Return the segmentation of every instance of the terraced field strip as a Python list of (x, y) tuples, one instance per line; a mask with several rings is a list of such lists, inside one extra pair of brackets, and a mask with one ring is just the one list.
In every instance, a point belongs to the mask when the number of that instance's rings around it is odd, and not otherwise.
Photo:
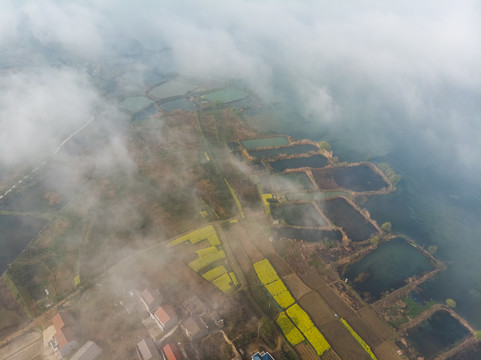
[(277, 253), (273, 247), (267, 235), (259, 224), (254, 223), (254, 224), (244, 224), (248, 235), (248, 239), (263, 255), (263, 257), (267, 257), (276, 270), (278, 274), (282, 277), (293, 273), (293, 271), (290, 267)]
[[(301, 276), (302, 280), (306, 283), (306, 285), (316, 290), (335, 313), (344, 318), (353, 326), (361, 337), (367, 341), (370, 345), (374, 347), (383, 342), (382, 338), (376, 333), (384, 331), (385, 325), (377, 331), (374, 331), (369, 325), (365, 323), (353, 309), (347, 305), (344, 301), (329, 285), (324, 279), (323, 277), (316, 273), (311, 271)], [(376, 325), (373, 321), (371, 324)]]
[(319, 360), (319, 357), (314, 349), (310, 346), (304, 343), (300, 343), (294, 347), (297, 352), (303, 360)]
[(240, 234), (240, 229), (244, 230), (241, 226), (237, 224), (232, 226), (227, 232), (223, 238), (225, 245), (225, 250), (227, 253), (233, 264), (236, 263), (239, 265), (239, 271), (235, 271), (239, 276), (241, 272), (244, 276), (244, 280), (241, 276), (239, 279), (242, 282), (246, 282), (245, 276), (250, 272), (252, 268), (252, 264), (249, 257), (241, 243), (239, 238)]
[(341, 318), (340, 320), (343, 324), (348, 330), (351, 334), (361, 345), (367, 353), (368, 353), (372, 360), (377, 360), (376, 356), (374, 354), (369, 346), (365, 342), (354, 330), (345, 319)]
[(324, 360), (342, 360), (336, 353), (336, 352), (331, 348), (322, 355), (321, 359)]
[[(264, 286), (280, 307), (287, 308), (285, 313), (292, 323), (308, 341), (316, 351), (319, 356), (331, 347), (319, 330), (314, 324), (307, 313), (297, 304), (288, 290), (267, 258), (253, 264), (255, 270), (259, 279)], [(295, 343), (297, 340), (301, 341), (297, 333), (284, 318), (283, 312), (276, 321), (285, 327), (281, 329), (291, 343)]]
[(202, 228), (193, 231), (189, 233), (179, 237), (169, 242), (169, 246), (174, 246), (182, 243), (188, 241), (192, 244), (198, 243), (204, 240), (208, 240), (211, 246), (219, 246), (220, 242), (216, 231), (213, 225), (209, 225)]
[(283, 333), (287, 340), (294, 346), (305, 340), (305, 338), (299, 330), (295, 326), (291, 320), (287, 316), (285, 312), (282, 312), (279, 316), (276, 321)]
[(240, 202), (234, 190), (225, 177), (224, 180), (233, 198), (240, 213), (242, 218), (245, 218), (243, 210)]
[(226, 254), (222, 247), (216, 230), (212, 224), (193, 231), (177, 238), (169, 242), (169, 246), (174, 246), (188, 241), (192, 244), (196, 244), (206, 240), (209, 242), (210, 246), (196, 250), (197, 258), (187, 264), (194, 271), (198, 273), (205, 279), (210, 282), (220, 290), (225, 293), (229, 292), (238, 285), (238, 280), (233, 272), (230, 273), (223, 265), (219, 265), (203, 273), (204, 269), (215, 265), (222, 260), (226, 258)]

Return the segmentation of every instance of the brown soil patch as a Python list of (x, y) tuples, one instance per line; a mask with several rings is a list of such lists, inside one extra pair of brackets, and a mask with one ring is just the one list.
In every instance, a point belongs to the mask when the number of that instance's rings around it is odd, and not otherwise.
[(292, 273), (292, 274), (287, 275), (282, 278), (285, 284), (291, 292), (295, 299), (298, 301), (305, 295), (311, 291), (311, 289), (302, 282), (302, 281), (296, 274)]
[(302, 343), (298, 344), (294, 348), (301, 357), (304, 360), (318, 360), (319, 358), (315, 350), (309, 345)]

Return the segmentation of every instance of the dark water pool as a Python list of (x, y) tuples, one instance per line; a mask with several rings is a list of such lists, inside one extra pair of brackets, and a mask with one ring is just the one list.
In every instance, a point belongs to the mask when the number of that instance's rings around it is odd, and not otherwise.
[(185, 98), (180, 98), (180, 99), (169, 101), (161, 104), (160, 106), (164, 109), (169, 112), (176, 110), (188, 111), (192, 111), (196, 109), (196, 107), (194, 103)]
[(151, 105), (144, 109), (134, 114), (131, 121), (133, 122), (145, 119), (145, 118), (158, 112), (158, 110), (155, 104), (151, 104)]
[(383, 189), (388, 185), (381, 176), (374, 171), (371, 167), (365, 164), (355, 166), (341, 167), (330, 169), (322, 169), (314, 170), (313, 173), (315, 179), (321, 189), (331, 189), (342, 188), (360, 192), (369, 191), (375, 191)]
[(306, 173), (302, 172), (293, 172), (291, 173), (277, 175), (273, 176), (272, 183), (273, 188), (277, 191), (282, 192), (289, 192), (303, 190), (314, 190), (314, 185), (309, 178)]
[(249, 151), (249, 154), (254, 157), (259, 159), (270, 158), (278, 156), (283, 154), (286, 155), (301, 154), (319, 150), (314, 145), (308, 144), (298, 144), (290, 146), (285, 146), (278, 148), (267, 149), (261, 150), (255, 150)]
[(338, 197), (319, 202), (322, 211), (331, 222), (337, 226), (342, 227), (347, 236), (354, 242), (357, 242), (367, 240), (377, 232), (376, 228), (362, 215), (343, 198)]
[(337, 230), (329, 230), (307, 229), (302, 229), (287, 227), (276, 227), (278, 228), (273, 228), (273, 230), (279, 238), (286, 238), (290, 239), (301, 240), (309, 242), (324, 242), (328, 241), (332, 243), (335, 242), (342, 242), (342, 233)]
[(299, 157), (287, 159), (281, 159), (274, 161), (269, 162), (269, 164), (275, 172), (282, 172), (287, 169), (294, 169), (306, 167), (313, 168), (321, 168), (328, 165), (328, 160), (323, 156), (319, 154), (306, 157)]
[(390, 292), (406, 285), (406, 281), (409, 277), (433, 270), (433, 268), (428, 258), (402, 238), (396, 238), (381, 244), (377, 249), (367, 255), (358, 262), (349, 266), (343, 277), (349, 279), (351, 285), (366, 301), (374, 301), (379, 299), (384, 292)]
[(27, 245), (39, 232), (43, 228), (47, 222), (46, 220), (27, 216), (5, 215), (0, 215), (0, 273), (4, 272), (8, 264), (12, 262), (21, 252)]
[(447, 311), (442, 310), (435, 313), (429, 318), (412, 329), (408, 331), (407, 340), (409, 345), (413, 347), (422, 356), (427, 360), (434, 359), (437, 355), (463, 340), (470, 334), (469, 330), (463, 325)]
[(291, 204), (271, 207), (271, 213), (274, 219), (284, 221), (289, 225), (299, 226), (320, 227), (328, 226), (328, 223), (324, 219), (317, 209), (310, 203), (304, 203), (300, 204)]
[(283, 136), (277, 136), (279, 137), (258, 138), (250, 139), (241, 141), (242, 146), (247, 150), (259, 148), (270, 147), (275, 146), (288, 145), (289, 141), (287, 137)]

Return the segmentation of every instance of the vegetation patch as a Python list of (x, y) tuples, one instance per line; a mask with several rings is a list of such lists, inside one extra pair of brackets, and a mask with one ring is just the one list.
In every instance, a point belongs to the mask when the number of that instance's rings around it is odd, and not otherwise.
[(276, 321), (278, 325), (281, 329), (284, 335), (289, 342), (294, 346), (301, 342), (305, 340), (304, 336), (302, 334), (295, 326), (284, 311), (278, 317)]
[(227, 271), (223, 265), (222, 265), (208, 271), (202, 275), (206, 280), (211, 281), (227, 273)]
[(369, 355), (373, 360), (377, 360), (376, 356), (374, 354), (369, 346), (365, 342), (353, 329), (345, 319), (341, 318), (341, 321), (351, 334), (361, 345), (364, 349)]
[(253, 264), (255, 270), (262, 284), (265, 285), (269, 284), (279, 279), (279, 277), (277, 273), (270, 263), (268, 259), (264, 259), (262, 260), (257, 262)]

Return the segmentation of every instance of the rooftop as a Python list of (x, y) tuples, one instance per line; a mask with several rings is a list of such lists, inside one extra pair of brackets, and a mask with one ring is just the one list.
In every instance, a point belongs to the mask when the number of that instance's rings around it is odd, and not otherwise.
[(95, 342), (91, 341), (87, 341), (70, 359), (71, 360), (96, 360), (100, 358), (100, 355), (102, 351), (101, 349)]
[(167, 360), (178, 360), (182, 359), (182, 357), (176, 345), (172, 343), (171, 344), (167, 344), (167, 345), (163, 347), (163, 351)]
[(170, 305), (162, 305), (164, 306), (160, 306), (155, 310), (154, 314), (159, 321), (163, 324), (165, 325), (166, 324), (170, 321), (177, 318), (177, 316), (172, 306)]
[(53, 316), (52, 321), (53, 324), (57, 332), (65, 326), (72, 325), (73, 325), (74, 321), (70, 313), (62, 311)]
[(192, 315), (196, 314), (197, 315), (201, 315), (205, 313), (207, 309), (204, 303), (200, 300), (198, 296), (194, 295), (194, 296), (185, 301), (183, 305), (189, 312)]
[(159, 300), (161, 298), (160, 291), (147, 288), (140, 293), (141, 297), (145, 303), (150, 304), (154, 303), (154, 302)]
[(158, 349), (154, 341), (151, 337), (147, 337), (136, 344), (137, 352), (141, 360), (158, 360), (162, 359), (162, 358)]
[(254, 360), (274, 360), (274, 358), (267, 352), (257, 352), (256, 354), (252, 355), (251, 359)]
[(68, 343), (76, 339), (73, 329), (70, 327), (64, 326), (64, 327), (58, 330), (54, 337), (57, 342), (59, 349), (61, 349)]

